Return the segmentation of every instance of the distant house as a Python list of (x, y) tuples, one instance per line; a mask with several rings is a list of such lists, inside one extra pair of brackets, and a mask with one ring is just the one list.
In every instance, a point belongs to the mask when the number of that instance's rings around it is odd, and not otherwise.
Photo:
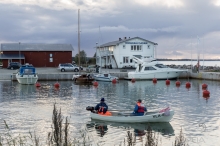
[(36, 67), (57, 67), (59, 63), (71, 63), (72, 61), (72, 54), (73, 48), (71, 44), (41, 44), (21, 43), (4, 43), (2, 44), (1, 45), (1, 50), (0, 59), (2, 59), (3, 64), (3, 68), (6, 68), (10, 62), (19, 62), (22, 64), (28, 63), (31, 64)]
[(129, 38), (122, 38), (124, 39), (119, 38), (119, 40), (103, 44), (99, 46), (98, 44), (96, 47), (96, 65), (104, 67), (120, 68), (124, 68), (128, 67), (133, 68), (135, 67), (135, 63), (132, 58), (133, 56), (137, 57), (141, 59), (148, 58), (155, 58), (155, 49), (157, 45), (158, 44), (139, 37)]

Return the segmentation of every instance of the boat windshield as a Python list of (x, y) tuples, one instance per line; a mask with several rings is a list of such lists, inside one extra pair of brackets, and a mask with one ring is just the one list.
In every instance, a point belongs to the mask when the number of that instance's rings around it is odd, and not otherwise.
[(144, 71), (145, 70), (146, 71), (153, 70), (157, 70), (153, 67), (145, 67)]
[(155, 66), (159, 68), (168, 68), (168, 66), (161, 64), (156, 64)]
[(31, 67), (27, 68), (22, 68), (24, 67), (20, 68), (19, 72), (21, 73), (19, 74), (28, 74), (26, 75), (31, 74), (35, 74), (35, 68)]

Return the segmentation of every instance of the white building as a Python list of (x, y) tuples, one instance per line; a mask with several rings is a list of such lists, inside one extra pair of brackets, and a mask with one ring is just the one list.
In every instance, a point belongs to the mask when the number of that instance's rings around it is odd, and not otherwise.
[(135, 63), (132, 58), (133, 56), (137, 57), (141, 59), (153, 57), (151, 58), (155, 58), (155, 52), (157, 43), (152, 42), (139, 37), (129, 38), (131, 37), (127, 38), (126, 37), (123, 39), (119, 38), (119, 40), (117, 41), (110, 42), (99, 46), (98, 44), (96, 47), (96, 65), (104, 67), (108, 67), (112, 66), (112, 68), (118, 68), (135, 67)]

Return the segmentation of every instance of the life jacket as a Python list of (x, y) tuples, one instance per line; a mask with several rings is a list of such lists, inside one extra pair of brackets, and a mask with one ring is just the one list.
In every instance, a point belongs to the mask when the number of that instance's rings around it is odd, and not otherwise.
[(137, 103), (138, 107), (138, 111), (136, 112), (140, 113), (144, 113), (145, 112), (144, 107), (145, 109), (144, 105), (138, 102)]
[(103, 112), (98, 112), (98, 114), (105, 116), (112, 116), (111, 112), (107, 111), (106, 111), (105, 115)]

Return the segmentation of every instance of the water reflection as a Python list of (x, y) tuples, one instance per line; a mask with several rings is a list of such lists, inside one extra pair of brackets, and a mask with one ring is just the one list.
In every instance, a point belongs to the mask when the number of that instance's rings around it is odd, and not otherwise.
[[(197, 138), (204, 138), (205, 144), (208, 145), (214, 145), (220, 137), (219, 128), (220, 124), (220, 115), (219, 111), (220, 107), (220, 89), (219, 91), (220, 82), (216, 81), (198, 80), (190, 80), (191, 85), (190, 89), (186, 89), (185, 84), (188, 80), (180, 80), (181, 84), (177, 89), (175, 82), (175, 80), (171, 80), (170, 85), (167, 87), (164, 80), (159, 80), (156, 85), (151, 82), (153, 81), (136, 81), (134, 84), (129, 81), (119, 81), (119, 83), (113, 84), (110, 82), (99, 82), (99, 86), (95, 87), (91, 85), (78, 85), (71, 81), (59, 81), (60, 87), (55, 89), (53, 81), (47, 82), (41, 82), (41, 87), (37, 88), (33, 85), (21, 85), (16, 82), (4, 81), (0, 81), (0, 121), (6, 120), (15, 133), (27, 133), (31, 130), (35, 130), (44, 137), (50, 129), (53, 104), (56, 102), (64, 115), (70, 117), (71, 129), (78, 136), (78, 129), (79, 129), (85, 126), (89, 129), (89, 133), (99, 142), (104, 145), (117, 145), (117, 142), (121, 142), (126, 136), (128, 130), (140, 137), (146, 136), (146, 129), (150, 126), (155, 132), (159, 132), (162, 137), (163, 145), (172, 145), (181, 128), (182, 128), (186, 137)], [(163, 124), (157, 123), (148, 123), (132, 124), (97, 121), (91, 121), (88, 110), (86, 112), (85, 107), (90, 106), (94, 106), (99, 102), (101, 97), (105, 98), (110, 110), (127, 110), (132, 111), (137, 99), (141, 98), (144, 103), (147, 107), (148, 111), (152, 111), (164, 108), (169, 105), (176, 113), (170, 123)], [(210, 97), (206, 98), (203, 97), (202, 83), (206, 83), (210, 92)], [(4, 129), (4, 124), (0, 122), (0, 134), (2, 129)], [(198, 144), (203, 145), (203, 143)]]
[(87, 129), (92, 131), (95, 130), (100, 137), (103, 137), (108, 131), (108, 127), (114, 127), (118, 129), (121, 129), (122, 131), (129, 130), (134, 132), (135, 136), (143, 136), (146, 134), (147, 130), (151, 129), (152, 131), (157, 132), (164, 136), (173, 136), (174, 134), (174, 130), (171, 124), (169, 123), (122, 123), (110, 122), (95, 120), (93, 119), (86, 124), (87, 128)]

